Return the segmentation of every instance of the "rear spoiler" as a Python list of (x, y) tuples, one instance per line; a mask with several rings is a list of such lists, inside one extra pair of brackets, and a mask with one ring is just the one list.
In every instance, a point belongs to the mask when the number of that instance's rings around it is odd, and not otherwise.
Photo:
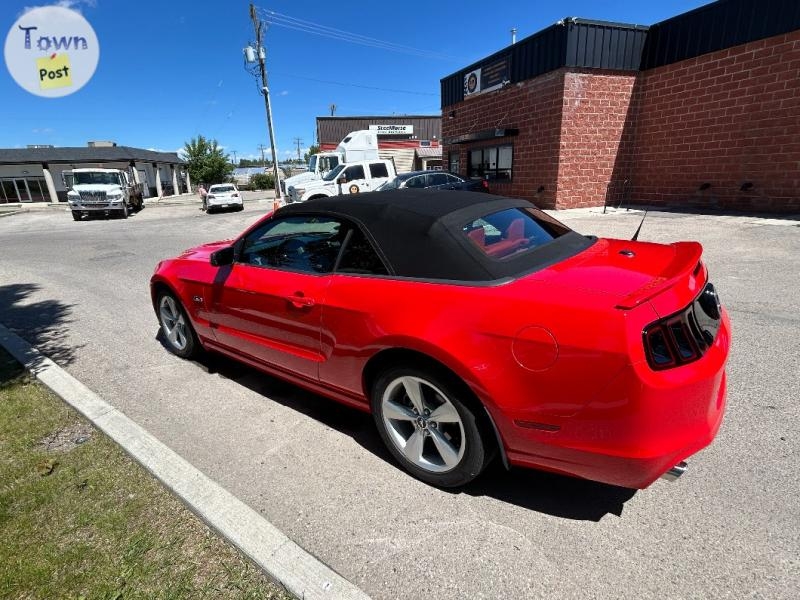
[(664, 291), (690, 275), (698, 275), (702, 269), (701, 257), (702, 253), (702, 245), (696, 242), (677, 242), (670, 245), (676, 250), (673, 259), (661, 274), (627, 296), (615, 306), (619, 309), (626, 310), (634, 308)]

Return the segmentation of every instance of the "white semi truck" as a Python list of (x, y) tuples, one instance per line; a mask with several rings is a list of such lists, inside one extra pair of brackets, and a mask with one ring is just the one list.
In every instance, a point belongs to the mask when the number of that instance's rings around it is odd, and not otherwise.
[(120, 169), (90, 168), (82, 168), (63, 172), (65, 185), (68, 189), (67, 198), (74, 220), (80, 220), (84, 216), (100, 215), (127, 218), (130, 213), (139, 211), (144, 207), (142, 184), (133, 182), (128, 172)]
[(281, 181), (282, 191), (287, 198), (291, 197), (291, 189), (315, 180), (320, 180), (342, 163), (348, 163), (363, 160), (378, 159), (378, 142), (376, 133), (368, 130), (359, 130), (350, 133), (339, 143), (335, 151), (318, 153), (311, 156), (306, 171)]

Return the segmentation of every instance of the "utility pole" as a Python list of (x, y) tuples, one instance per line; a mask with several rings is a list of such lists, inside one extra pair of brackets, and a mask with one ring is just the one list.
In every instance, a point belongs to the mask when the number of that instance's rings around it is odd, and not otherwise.
[[(275, 196), (276, 201), (281, 201), (281, 195), (280, 178), (278, 164), (278, 156), (275, 144), (275, 137), (273, 128), (271, 108), (265, 61), (265, 53), (262, 43), (262, 33), (263, 23), (258, 19), (255, 6), (251, 2), (250, 7), (250, 16), (253, 23), (256, 36), (256, 52), (258, 57), (260, 72), (262, 83), (262, 91), (265, 102), (266, 115), (273, 161)], [(262, 163), (263, 161), (263, 147), (262, 149)]]
[(300, 147), (303, 142), (304, 141), (300, 138), (297, 137), (293, 139), (297, 146), (297, 158), (299, 162), (301, 159), (301, 152)]

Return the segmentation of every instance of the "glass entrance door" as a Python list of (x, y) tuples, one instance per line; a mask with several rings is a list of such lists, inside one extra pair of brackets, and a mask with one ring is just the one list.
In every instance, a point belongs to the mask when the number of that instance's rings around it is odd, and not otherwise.
[(32, 202), (26, 179), (19, 178), (21, 179), (15, 179), (13, 180), (16, 187), (20, 203), (21, 202)]
[(0, 202), (5, 203), (15, 203), (20, 202), (19, 195), (13, 179), (4, 179), (0, 181)]

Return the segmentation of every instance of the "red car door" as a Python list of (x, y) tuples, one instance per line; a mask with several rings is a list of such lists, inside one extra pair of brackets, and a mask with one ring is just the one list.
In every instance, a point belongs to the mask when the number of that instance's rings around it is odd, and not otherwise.
[(332, 269), (341, 246), (341, 225), (338, 221), (307, 217), (292, 217), (272, 221), (246, 235), (239, 255), (233, 264), (220, 270), (213, 291), (212, 323), (218, 343), (242, 355), (313, 380), (319, 379), (318, 366), (322, 358), (320, 343), (321, 314), (326, 290), (330, 283)]

